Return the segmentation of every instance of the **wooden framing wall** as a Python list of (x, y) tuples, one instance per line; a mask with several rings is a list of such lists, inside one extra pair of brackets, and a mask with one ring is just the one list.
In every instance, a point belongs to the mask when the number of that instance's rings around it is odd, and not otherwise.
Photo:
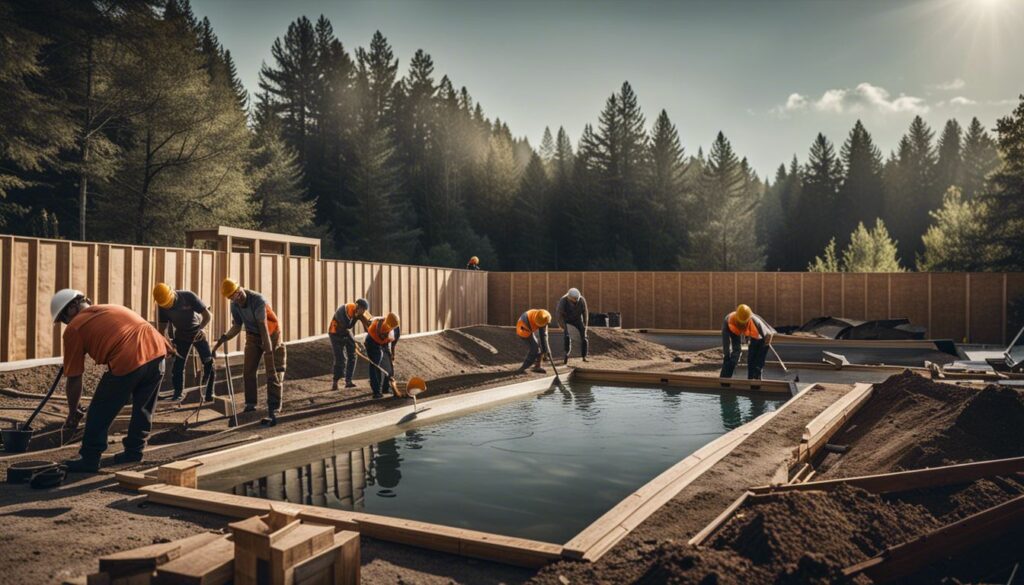
[(522, 312), (530, 308), (552, 309), (569, 287), (578, 287), (586, 297), (591, 312), (621, 312), (623, 328), (718, 330), (725, 315), (743, 301), (775, 325), (799, 325), (814, 317), (828, 315), (862, 320), (907, 317), (914, 325), (925, 325), (931, 338), (949, 338), (959, 342), (1005, 344), (1017, 333), (1007, 327), (1008, 304), (1024, 294), (1024, 273), (809, 273), (753, 272), (720, 273), (704, 272), (490, 272), (487, 315), (492, 325), (511, 325)]
[[(404, 334), (487, 323), (487, 277), (485, 272), (333, 260), (277, 254), (228, 252), (30, 238), (0, 234), (0, 363), (61, 356), (62, 325), (51, 325), (48, 302), (55, 291), (69, 286), (83, 291), (97, 303), (121, 303), (154, 322), (157, 312), (150, 293), (155, 282), (165, 282), (174, 288), (192, 290), (210, 304), (214, 316), (210, 333), (218, 335), (230, 326), (228, 301), (219, 294), (220, 281), (227, 275), (266, 296), (282, 322), (286, 342), (324, 333), (338, 304), (363, 296), (371, 302), (371, 314), (393, 311), (400, 315)], [(243, 335), (232, 341), (230, 350), (241, 350)]]

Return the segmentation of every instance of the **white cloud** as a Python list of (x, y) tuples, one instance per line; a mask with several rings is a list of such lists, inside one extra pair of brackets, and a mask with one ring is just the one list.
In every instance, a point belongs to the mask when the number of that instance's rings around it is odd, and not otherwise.
[(930, 108), (923, 98), (903, 95), (893, 98), (890, 93), (884, 88), (864, 82), (853, 88), (840, 88), (826, 90), (819, 99), (813, 101), (798, 93), (794, 93), (789, 96), (784, 106), (777, 107), (773, 111), (780, 112), (790, 112), (812, 108), (817, 111), (831, 113), (855, 113), (867, 111), (875, 111), (883, 113), (911, 113), (920, 114), (927, 113)]
[(949, 100), (950, 105), (961, 106), (973, 105), (977, 104), (977, 101), (971, 99), (963, 96), (958, 96)]
[(930, 85), (927, 88), (940, 91), (953, 91), (963, 89), (966, 85), (965, 81), (959, 77), (952, 80)]

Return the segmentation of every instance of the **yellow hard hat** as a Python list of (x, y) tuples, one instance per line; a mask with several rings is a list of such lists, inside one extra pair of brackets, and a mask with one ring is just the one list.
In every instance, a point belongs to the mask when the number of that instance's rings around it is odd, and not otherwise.
[(400, 323), (399, 318), (395, 313), (391, 312), (385, 317), (384, 324), (388, 329), (393, 329), (399, 326)]
[(547, 311), (542, 309), (537, 315), (536, 320), (537, 324), (543, 327), (549, 324), (551, 320), (551, 314)]
[(175, 292), (166, 284), (161, 282), (155, 285), (152, 292), (154, 299), (160, 308), (169, 309), (173, 304), (175, 300)]
[(735, 311), (737, 320), (742, 324), (748, 322), (752, 314), (752, 310), (748, 305), (744, 304), (740, 304)]
[(469, 264), (474, 265), (479, 264), (479, 258), (476, 256), (472, 256), (469, 260)]
[(221, 285), (221, 294), (226, 298), (230, 298), (240, 287), (238, 283), (234, 280), (230, 278), (225, 278)]

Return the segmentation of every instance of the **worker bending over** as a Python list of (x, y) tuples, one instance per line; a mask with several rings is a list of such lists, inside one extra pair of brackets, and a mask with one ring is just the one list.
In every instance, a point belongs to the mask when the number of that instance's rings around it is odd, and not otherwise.
[(741, 355), (741, 337), (745, 335), (749, 339), (747, 360), (748, 366), (748, 379), (757, 380), (762, 379), (762, 372), (770, 343), (776, 332), (762, 317), (753, 313), (749, 306), (741, 303), (735, 311), (730, 313), (726, 316), (722, 326), (723, 364), (720, 377), (725, 378), (731, 378)]
[(99, 381), (89, 405), (79, 459), (64, 462), (70, 472), (98, 472), (102, 453), (106, 450), (109, 427), (122, 408), (130, 401), (133, 407), (127, 433), (123, 441), (124, 451), (114, 456), (114, 464), (140, 462), (152, 427), (152, 419), (158, 391), (163, 376), (165, 358), (174, 351), (167, 340), (140, 315), (120, 305), (94, 305), (81, 291), (63, 288), (51, 300), (51, 313), (54, 323), (61, 322), (67, 325), (63, 335), (63, 373), (67, 379), (66, 390), (69, 412), (64, 429), (75, 429), (82, 415), (79, 409), (86, 353), (96, 362), (108, 368)]
[(515, 373), (523, 373), (533, 364), (532, 372), (540, 373), (547, 373), (541, 365), (542, 358), (546, 355), (550, 355), (550, 351), (547, 327), (551, 320), (551, 314), (543, 309), (532, 309), (524, 312), (517, 321), (516, 328), (517, 334), (528, 346), (528, 353), (522, 365)]
[(283, 380), (286, 364), (286, 351), (282, 339), (278, 317), (262, 295), (254, 291), (240, 287), (234, 280), (227, 278), (222, 282), (221, 294), (231, 302), (232, 327), (219, 338), (213, 349), (214, 353), (220, 346), (236, 336), (244, 326), (246, 333), (243, 373), (245, 404), (244, 412), (255, 411), (258, 402), (257, 379), (261, 357), (266, 371), (268, 416), (262, 423), (270, 425), (275, 425), (282, 406)]
[(355, 388), (352, 378), (356, 362), (354, 329), (356, 322), (362, 322), (367, 329), (370, 325), (368, 314), (369, 305), (366, 299), (360, 298), (353, 303), (349, 303), (339, 306), (331, 321), (328, 332), (333, 352), (333, 379), (332, 390), (339, 390), (338, 383), (343, 376), (345, 381), (345, 388)]
[(479, 258), (476, 256), (472, 256), (469, 260), (466, 267), (467, 270), (480, 270), (479, 262)]
[(176, 354), (172, 369), (173, 401), (179, 401), (183, 398), (184, 372), (189, 351), (194, 347), (203, 363), (203, 381), (205, 385), (205, 400), (209, 401), (213, 400), (214, 368), (212, 353), (204, 331), (212, 316), (208, 307), (195, 293), (185, 290), (174, 290), (164, 283), (158, 283), (153, 290), (153, 297), (158, 306), (158, 330), (162, 335), (166, 334), (169, 323), (173, 329), (171, 338)]
[(571, 338), (568, 328), (570, 324), (578, 330), (581, 342), (581, 352), (583, 361), (588, 361), (588, 352), (589, 344), (587, 334), (587, 327), (589, 316), (586, 300), (577, 288), (570, 288), (566, 295), (561, 297), (556, 307), (556, 316), (560, 326), (563, 330), (564, 340), (564, 363), (568, 364), (571, 347)]
[(369, 379), (374, 398), (381, 398), (385, 390), (390, 387), (394, 374), (395, 349), (401, 334), (399, 318), (395, 313), (388, 313), (387, 317), (376, 317), (371, 320), (367, 330), (365, 345), (369, 359), (376, 367), (372, 365), (369, 369)]

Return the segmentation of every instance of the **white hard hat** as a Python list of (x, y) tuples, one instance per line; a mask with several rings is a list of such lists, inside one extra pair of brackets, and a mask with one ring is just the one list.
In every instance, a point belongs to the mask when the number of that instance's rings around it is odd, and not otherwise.
[(581, 296), (580, 291), (576, 288), (570, 288), (567, 294), (568, 297), (573, 300), (579, 300)]
[(84, 292), (74, 289), (63, 289), (55, 293), (52, 298), (50, 307), (51, 315), (54, 323), (56, 323), (62, 311), (72, 302), (76, 299), (85, 296)]

